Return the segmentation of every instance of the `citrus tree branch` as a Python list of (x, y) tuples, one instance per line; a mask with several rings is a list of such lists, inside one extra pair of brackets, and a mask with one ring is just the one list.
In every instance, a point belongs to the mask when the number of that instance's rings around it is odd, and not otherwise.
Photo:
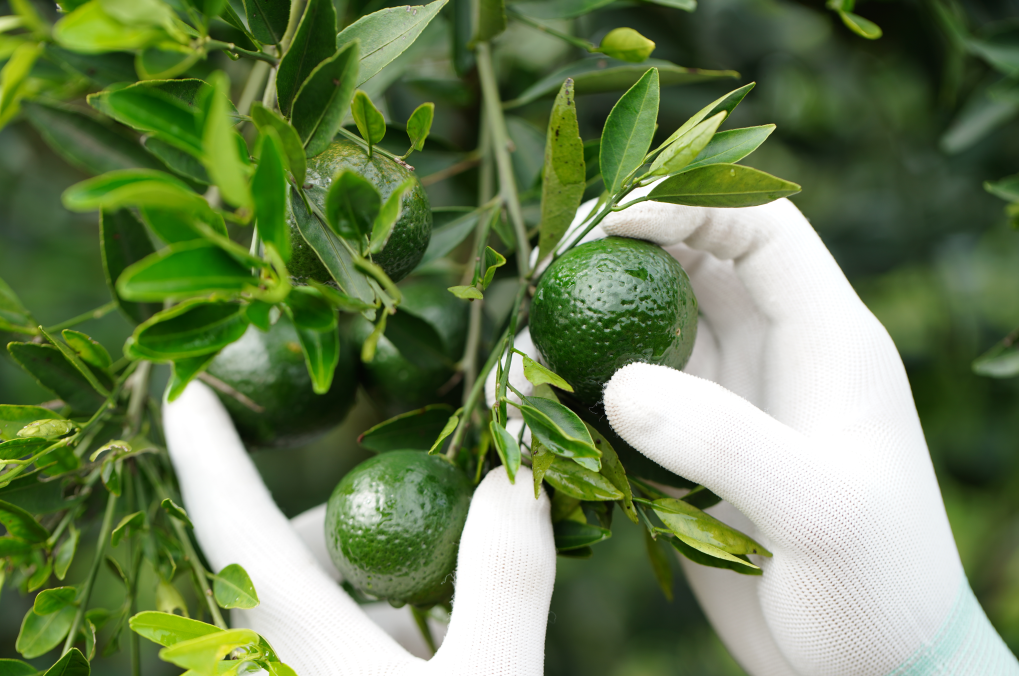
[(105, 551), (112, 529), (112, 522), (116, 509), (117, 495), (111, 492), (108, 497), (106, 508), (97, 541), (95, 555), (85, 582), (80, 601), (62, 650), (62, 654), (68, 652), (73, 646), (85, 615), (99, 567), (104, 559)]

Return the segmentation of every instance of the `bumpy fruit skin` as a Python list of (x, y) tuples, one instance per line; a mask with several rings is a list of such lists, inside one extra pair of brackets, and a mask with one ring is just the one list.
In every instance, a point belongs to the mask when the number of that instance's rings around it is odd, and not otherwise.
[[(334, 176), (342, 170), (354, 170), (374, 185), (384, 203), (393, 191), (408, 178), (413, 178), (413, 186), (403, 197), (401, 214), (383, 251), (373, 256), (373, 261), (381, 266), (394, 282), (406, 277), (419, 263), (429, 243), (432, 230), (432, 216), (428, 197), (413, 172), (377, 152), (369, 160), (366, 149), (346, 139), (335, 141), (322, 153), (309, 159), (305, 187), (310, 200), (320, 209), (324, 210), (326, 194)], [(293, 252), (288, 268), (295, 282), (306, 283), (310, 279), (327, 284), (333, 279), (301, 234), (292, 215), (287, 219), (290, 227)]]
[(617, 237), (610, 237), (581, 245), (569, 251), (549, 267), (539, 282), (531, 307), (530, 327), (532, 339), (548, 366), (573, 386), (578, 399), (588, 405), (601, 402), (603, 387), (618, 369), (635, 361), (681, 368), (688, 362), (696, 338), (698, 306), (688, 276), (676, 260), (658, 246), (644, 241)]
[(325, 524), (326, 543), (331, 559), (346, 580), (363, 592), (400, 604), (428, 605), (449, 600), (452, 594), (452, 583), (459, 543), (471, 500), (472, 486), (466, 474), (443, 458), (418, 451), (396, 451), (381, 454), (358, 465), (342, 479), (329, 499)]
[(340, 423), (354, 403), (357, 384), (354, 348), (347, 342), (341, 342), (339, 361), (330, 390), (322, 396), (314, 393), (296, 330), (287, 316), (283, 314), (266, 334), (251, 325), (242, 338), (224, 348), (208, 368), (208, 372), (263, 407), (264, 411), (259, 414), (232, 397), (217, 390), (217, 394), (228, 410), (243, 440), (251, 447), (292, 447), (309, 443)]

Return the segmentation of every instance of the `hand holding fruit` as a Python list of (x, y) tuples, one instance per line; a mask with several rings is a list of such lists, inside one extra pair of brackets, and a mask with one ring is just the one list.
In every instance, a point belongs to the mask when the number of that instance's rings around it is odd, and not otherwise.
[[(273, 502), (218, 398), (201, 383), (192, 383), (178, 400), (165, 406), (164, 416), (168, 447), (197, 538), (214, 569), (239, 562), (248, 572), (262, 600), (258, 607), (234, 615), (235, 622), (260, 632), (301, 676), (360, 674), (470, 674), (505, 673), (538, 675), (542, 672), (545, 629), (555, 572), (555, 557), (547, 497), (536, 499), (529, 479), (511, 485), (500, 467), (489, 474), (476, 489), (462, 535), (456, 572), (454, 611), (445, 640), (433, 659), (426, 662), (410, 655), (374, 624), (321, 566)], [(234, 489), (223, 491), (218, 481), (230, 475)]]

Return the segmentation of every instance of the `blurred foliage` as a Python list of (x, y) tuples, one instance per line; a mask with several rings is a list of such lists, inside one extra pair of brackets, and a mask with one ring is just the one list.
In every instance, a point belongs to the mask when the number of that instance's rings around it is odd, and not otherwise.
[[(862, 40), (821, 4), (768, 0), (712, 0), (690, 14), (648, 4), (620, 2), (593, 16), (547, 24), (596, 44), (614, 27), (630, 26), (657, 44), (654, 56), (690, 67), (738, 70), (741, 82), (758, 82), (728, 127), (776, 122), (778, 130), (748, 164), (800, 183), (804, 191), (793, 199), (808, 216), (858, 292), (890, 332), (904, 359), (966, 573), (990, 618), (1013, 651), (1019, 650), (1019, 379), (994, 380), (973, 375), (969, 363), (1019, 323), (1019, 234), (1011, 229), (1001, 203), (981, 185), (1019, 171), (1019, 124), (1009, 123), (1019, 109), (988, 98), (987, 89), (1002, 78), (979, 54), (970, 57), (959, 27), (976, 32), (992, 22), (1017, 15), (1016, 1), (935, 7), (934, 0), (869, 2), (857, 9), (884, 30), (881, 40)], [(547, 674), (593, 673), (622, 676), (742, 674), (714, 636), (685, 584), (678, 583), (674, 602), (665, 602), (647, 568), (637, 528), (621, 528), (590, 562), (560, 559), (546, 649)], [(53, 155), (30, 125), (21, 120), (0, 132), (0, 272), (44, 325), (106, 303), (95, 218), (64, 211), (58, 197), (65, 187), (86, 177)], [(473, 204), (477, 194), (476, 170), (446, 176), (467, 163), (477, 141), (477, 92), (451, 76), (447, 54), (448, 25), (438, 21), (404, 57), (409, 66), (384, 98), (368, 85), (373, 98), (391, 119), (405, 120), (420, 102), (435, 100), (436, 112), (429, 148), (413, 159), (435, 207)], [(340, 476), (365, 456), (353, 439), (385, 414), (364, 397), (343, 426), (310, 447), (255, 456), (271, 490), (288, 516), (324, 501)], [(528, 26), (515, 24), (495, 41), (505, 100), (520, 94), (554, 65), (575, 59), (579, 49)], [(540, 100), (509, 111), (517, 180), (522, 192), (535, 185), (550, 102)], [(725, 82), (662, 89), (661, 130), (671, 130), (706, 103), (732, 88)], [(48, 396), (5, 356), (0, 358), (0, 404), (39, 401)], [(14, 638), (30, 601), (6, 590), (0, 604), (0, 657), (13, 657)], [(582, 96), (580, 136), (596, 138), (616, 94)], [(121, 345), (130, 327), (114, 313), (83, 328), (107, 345)], [(983, 103), (983, 127), (962, 135), (961, 123)], [(112, 574), (101, 571), (96, 599), (117, 595)], [(351, 15), (388, 4), (374, 1), (337, 3)], [(126, 654), (105, 663), (107, 673), (127, 673)], [(145, 673), (173, 673), (146, 652)], [(238, 72), (247, 66), (220, 58), (208, 65)], [(487, 306), (496, 306), (497, 280)]]

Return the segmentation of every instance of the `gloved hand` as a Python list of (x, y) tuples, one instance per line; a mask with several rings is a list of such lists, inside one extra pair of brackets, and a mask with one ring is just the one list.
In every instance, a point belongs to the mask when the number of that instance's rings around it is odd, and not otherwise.
[[(402, 676), (435, 674), (473, 676), (485, 675), (540, 676), (543, 670), (544, 640), (555, 570), (555, 554), (547, 497), (535, 500), (530, 475), (524, 472), (512, 486), (501, 467), (489, 473), (475, 491), (460, 545), (455, 584), (454, 610), (444, 642), (431, 661), (413, 657), (368, 618), (364, 611), (336, 584), (334, 571), (326, 571), (274, 503), (218, 398), (200, 382), (193, 382), (176, 402), (164, 406), (164, 424), (169, 452), (197, 538), (214, 572), (232, 563), (240, 563), (248, 572), (262, 601), (256, 609), (233, 612), (233, 626), (246, 626), (265, 636), (280, 657), (301, 676), (389, 675)], [(324, 551), (324, 532), (320, 527), (315, 548)]]
[[(762, 207), (738, 209), (697, 208), (645, 202), (611, 215), (587, 239), (617, 234), (663, 245), (688, 271), (702, 311), (695, 349), (686, 371), (635, 363), (617, 371), (605, 389), (604, 404), (610, 425), (630, 445), (670, 471), (704, 485), (725, 500), (710, 512), (763, 543), (774, 558), (752, 557), (764, 576), (750, 577), (684, 562), (684, 571), (713, 626), (737, 661), (753, 676), (916, 676), (932, 674), (1019, 674), (1019, 665), (988, 621), (965, 579), (901, 360), (887, 332), (862, 303), (811, 226), (791, 202), (784, 199)], [(530, 389), (518, 366), (510, 375), (518, 389)], [(520, 335), (520, 349), (535, 354), (527, 335)]]

